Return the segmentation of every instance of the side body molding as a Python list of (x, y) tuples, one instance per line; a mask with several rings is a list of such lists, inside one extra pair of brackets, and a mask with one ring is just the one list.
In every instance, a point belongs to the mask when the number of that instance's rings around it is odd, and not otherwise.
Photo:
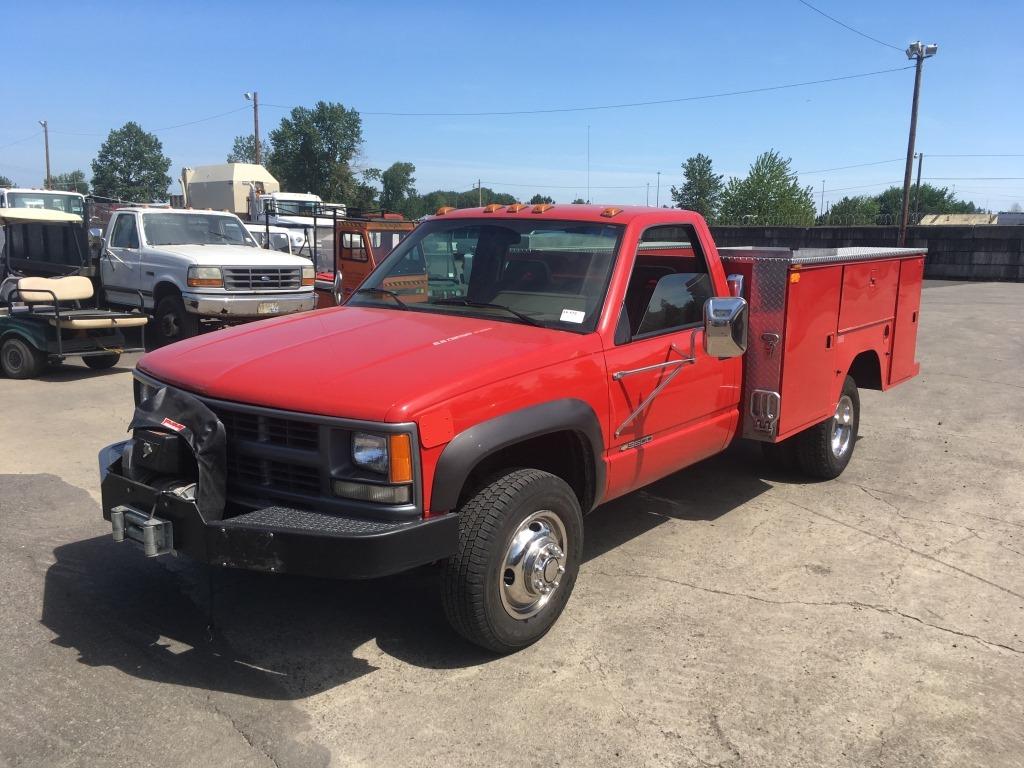
[(442, 452), (435, 470), (430, 507), (431, 511), (448, 511), (456, 509), (461, 490), (473, 470), (481, 461), (503, 449), (525, 440), (557, 432), (572, 431), (583, 437), (589, 451), (592, 464), (586, 475), (593, 478), (593, 499), (591, 509), (599, 504), (605, 489), (606, 468), (604, 460), (604, 443), (599, 421), (592, 407), (580, 399), (567, 398), (548, 402), (511, 412), (477, 424), (455, 436)]

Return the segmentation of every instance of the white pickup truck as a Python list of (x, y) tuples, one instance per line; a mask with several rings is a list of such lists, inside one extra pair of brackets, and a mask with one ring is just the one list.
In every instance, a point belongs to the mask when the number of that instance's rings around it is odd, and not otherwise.
[(232, 323), (308, 310), (314, 308), (314, 269), (309, 259), (260, 248), (236, 215), (211, 211), (132, 207), (116, 210), (107, 228), (100, 260), (101, 282), (105, 300), (113, 306), (138, 307), (141, 302), (156, 318), (146, 339), (157, 347), (197, 334), (206, 321)]

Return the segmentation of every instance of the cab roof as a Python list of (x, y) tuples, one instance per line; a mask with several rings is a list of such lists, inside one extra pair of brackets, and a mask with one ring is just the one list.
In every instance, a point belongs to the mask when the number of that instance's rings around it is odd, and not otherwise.
[(660, 223), (693, 223), (694, 212), (673, 208), (657, 208), (645, 206), (578, 204), (546, 204), (536, 205), (519, 203), (510, 205), (494, 204), (482, 207), (455, 209), (441, 209), (427, 219), (463, 219), (492, 218), (496, 219), (523, 218), (540, 220), (551, 219), (599, 223), (627, 224), (637, 220), (656, 220)]

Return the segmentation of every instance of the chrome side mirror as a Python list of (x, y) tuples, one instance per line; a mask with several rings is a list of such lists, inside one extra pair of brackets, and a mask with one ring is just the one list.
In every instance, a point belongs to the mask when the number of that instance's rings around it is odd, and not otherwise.
[(340, 270), (336, 270), (332, 288), (332, 292), (336, 305), (340, 306), (343, 302), (344, 298), (343, 294), (342, 273)]
[(704, 304), (704, 332), (703, 344), (706, 355), (717, 358), (730, 358), (743, 354), (747, 347), (748, 327), (748, 306), (746, 301), (739, 297), (712, 297)]

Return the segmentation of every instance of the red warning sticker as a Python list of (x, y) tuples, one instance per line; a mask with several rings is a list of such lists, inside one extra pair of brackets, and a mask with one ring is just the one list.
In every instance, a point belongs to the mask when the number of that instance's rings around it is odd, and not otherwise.
[(164, 418), (161, 423), (161, 425), (170, 429), (176, 432), (182, 432), (186, 428), (184, 425), (172, 420), (168, 418)]

